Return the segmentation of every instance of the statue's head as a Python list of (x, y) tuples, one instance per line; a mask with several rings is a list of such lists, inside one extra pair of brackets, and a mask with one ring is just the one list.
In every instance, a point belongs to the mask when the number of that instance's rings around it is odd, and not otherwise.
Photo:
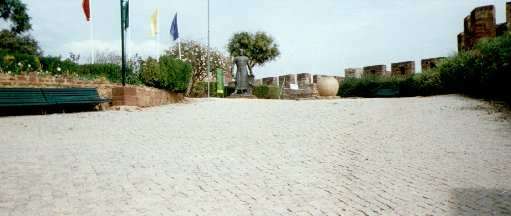
[(240, 49), (240, 55), (243, 56), (244, 56), (244, 49)]

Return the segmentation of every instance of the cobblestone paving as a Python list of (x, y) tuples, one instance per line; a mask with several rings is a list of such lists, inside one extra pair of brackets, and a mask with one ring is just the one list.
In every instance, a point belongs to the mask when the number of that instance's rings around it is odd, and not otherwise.
[(511, 123), (485, 108), (482, 102), (457, 96), (396, 99), (354, 99), (323, 101), (198, 100), (191, 103), (154, 108), (138, 112), (105, 112), (0, 118), (0, 215), (256, 215), (511, 215)]

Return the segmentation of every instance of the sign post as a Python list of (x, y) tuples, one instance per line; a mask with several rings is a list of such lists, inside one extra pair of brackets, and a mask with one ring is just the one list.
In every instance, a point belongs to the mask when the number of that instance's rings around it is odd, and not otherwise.
[(216, 87), (217, 91), (217, 95), (220, 97), (224, 97), (224, 71), (222, 69), (218, 68), (216, 71), (216, 82), (217, 86)]

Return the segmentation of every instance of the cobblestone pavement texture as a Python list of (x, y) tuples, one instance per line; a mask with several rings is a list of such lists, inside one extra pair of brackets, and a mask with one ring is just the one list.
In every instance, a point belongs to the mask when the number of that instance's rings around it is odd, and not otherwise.
[(274, 215), (511, 215), (511, 122), (490, 110), (484, 102), (453, 95), (436, 97), (392, 99), (353, 99), (314, 101), (225, 100), (213, 99), (194, 100), (189, 103), (152, 108), (139, 112), (100, 112), (0, 118), (0, 215)]

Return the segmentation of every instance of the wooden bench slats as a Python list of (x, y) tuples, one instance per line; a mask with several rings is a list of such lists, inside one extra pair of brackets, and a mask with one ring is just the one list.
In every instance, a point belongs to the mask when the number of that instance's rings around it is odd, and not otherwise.
[(82, 105), (86, 104), (95, 105), (111, 101), (107, 99), (101, 98), (95, 88), (0, 88), (0, 107), (10, 107), (39, 106), (74, 105)]

